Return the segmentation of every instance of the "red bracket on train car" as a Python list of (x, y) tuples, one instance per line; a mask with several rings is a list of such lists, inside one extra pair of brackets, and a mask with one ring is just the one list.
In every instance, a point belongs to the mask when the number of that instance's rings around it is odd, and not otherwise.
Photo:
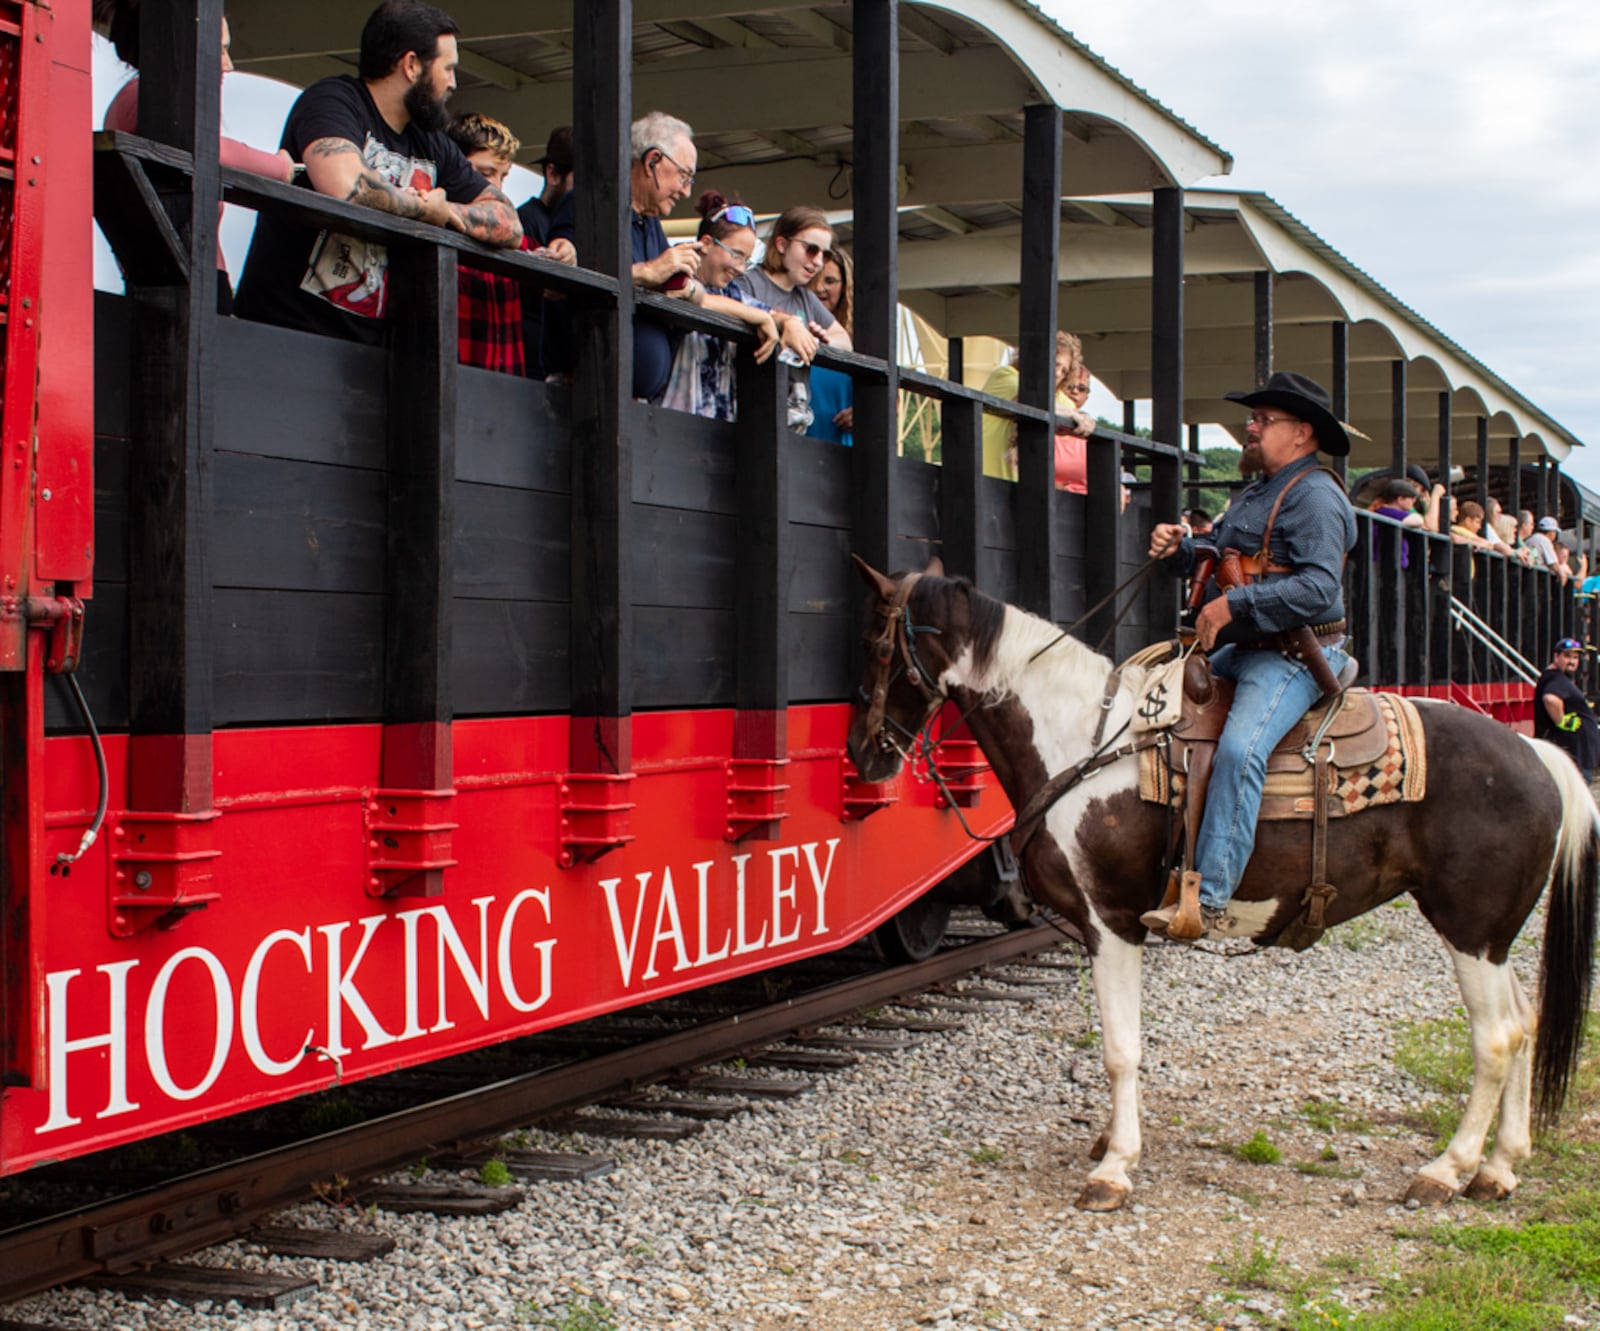
[(560, 812), (560, 865), (565, 868), (592, 862), (635, 839), (631, 826), (631, 815), (637, 804), (629, 799), (634, 773), (568, 773), (563, 777), (559, 790)]
[(948, 808), (953, 804), (962, 808), (972, 808), (978, 804), (985, 786), (984, 776), (991, 769), (982, 755), (981, 747), (974, 741), (946, 739), (939, 744), (937, 760), (938, 771), (943, 781), (943, 786), (936, 798), (936, 808)]
[(453, 833), (459, 824), (450, 818), (455, 794), (454, 789), (437, 790), (374, 790), (366, 805), (367, 859), (367, 894), (375, 897), (438, 896), (443, 894), (443, 871), (458, 864), (453, 855)]
[(789, 760), (781, 758), (734, 758), (725, 763), (726, 781), (727, 817), (724, 835), (726, 841), (733, 842), (756, 834), (761, 839), (775, 837), (780, 822), (788, 817), (786, 794), (790, 787), (788, 783), (779, 781)]
[(45, 670), (50, 673), (68, 674), (74, 672), (81, 657), (84, 611), (84, 603), (79, 597), (0, 596), (0, 622), (7, 623), (23, 620), (30, 626), (48, 630), (49, 638), (45, 653)]
[(842, 822), (859, 822), (872, 814), (897, 802), (899, 795), (897, 784), (898, 778), (882, 783), (869, 783), (861, 779), (853, 763), (847, 755), (841, 755), (842, 769), (841, 779), (842, 789)]
[(213, 883), (213, 862), (222, 852), (212, 844), (216, 811), (193, 813), (133, 810), (120, 814), (113, 823), (110, 836), (110, 871), (108, 887), (109, 931), (114, 937), (129, 938), (149, 928), (171, 929), (185, 916), (221, 898)]

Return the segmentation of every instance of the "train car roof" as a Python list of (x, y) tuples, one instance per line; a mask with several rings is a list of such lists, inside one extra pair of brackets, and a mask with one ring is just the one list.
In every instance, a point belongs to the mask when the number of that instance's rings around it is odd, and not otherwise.
[[(1391, 364), (1407, 360), (1407, 450), (1420, 459), (1438, 455), (1440, 392), (1451, 393), (1452, 441), (1457, 452), (1474, 446), (1477, 418), (1487, 418), (1492, 439), (1515, 437), (1561, 461), (1583, 441), (1334, 248), (1265, 193), (1199, 188), (1185, 194), (1185, 421), (1236, 425), (1240, 411), (1222, 395), (1249, 383), (1254, 364), (1255, 275), (1274, 273), (1273, 363), (1331, 380), (1331, 322), (1349, 322), (1350, 420), (1370, 438), (1358, 441), (1352, 463), (1370, 466), (1389, 460), (1393, 430)], [(1062, 199), (1060, 323), (1082, 337), (1091, 371), (1119, 397), (1139, 399), (1151, 396), (1151, 201), (1146, 195)], [(1014, 341), (1018, 314), (1020, 208), (1016, 199), (902, 215), (900, 281), (902, 300), (946, 336), (988, 335)]]
[[(1141, 191), (1227, 173), (1231, 157), (1025, 0), (961, 0), (961, 4), (921, 3), (900, 6), (902, 195), (905, 202), (938, 205), (1020, 195), (1023, 106), (1048, 101), (1064, 110), (1062, 177), (1095, 192)], [(838, 204), (849, 191), (852, 7), (806, 0), (633, 0), (634, 109), (663, 109), (693, 124), (704, 182), (732, 181), (753, 206), (775, 212), (799, 199)], [(572, 25), (570, 0), (455, 0), (445, 7), (461, 26), (459, 88), (452, 107), (497, 116), (522, 136), (524, 161), (536, 158), (551, 127), (571, 121)], [(303, 86), (323, 76), (354, 73), (363, 9), (316, 0), (238, 0), (228, 6), (236, 67)]]

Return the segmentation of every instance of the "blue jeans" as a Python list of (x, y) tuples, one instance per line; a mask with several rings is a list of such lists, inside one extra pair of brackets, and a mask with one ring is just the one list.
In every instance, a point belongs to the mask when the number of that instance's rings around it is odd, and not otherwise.
[[(1252, 852), (1268, 757), (1276, 745), (1321, 695), (1308, 666), (1275, 650), (1241, 650), (1230, 644), (1210, 654), (1212, 674), (1235, 681), (1235, 696), (1215, 756), (1203, 820), (1194, 855), (1194, 866), (1202, 875), (1201, 904), (1214, 908), (1225, 907), (1237, 889)], [(1342, 645), (1323, 649), (1336, 676), (1348, 659)]]

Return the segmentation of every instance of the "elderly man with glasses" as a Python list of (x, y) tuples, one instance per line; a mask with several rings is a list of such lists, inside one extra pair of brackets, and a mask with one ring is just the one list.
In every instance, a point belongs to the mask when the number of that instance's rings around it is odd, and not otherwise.
[[(1212, 673), (1235, 682), (1235, 696), (1215, 755), (1202, 824), (1179, 900), (1141, 917), (1147, 928), (1187, 942), (1201, 936), (1253, 935), (1267, 919), (1238, 920), (1228, 911), (1253, 849), (1268, 755), (1299, 718), (1325, 693), (1334, 692), (1349, 658), (1344, 649), (1343, 562), (1356, 541), (1355, 517), (1339, 478), (1317, 464), (1317, 451), (1347, 455), (1350, 440), (1321, 386), (1300, 374), (1279, 372), (1259, 391), (1226, 395), (1252, 409), (1246, 431), (1245, 456), (1260, 477), (1242, 491), (1217, 523), (1209, 543), (1222, 554), (1196, 623), (1198, 649), (1209, 652)], [(1195, 570), (1197, 544), (1177, 523), (1161, 523), (1152, 532), (1149, 554), (1185, 576)], [(1280, 885), (1272, 883), (1249, 895), (1268, 896)]]
[[(634, 285), (704, 304), (704, 288), (696, 279), (702, 252), (694, 242), (670, 245), (660, 222), (681, 201), (692, 195), (698, 158), (690, 125), (661, 111), (650, 111), (631, 125), (632, 163), (629, 174), (632, 232), (632, 273)], [(634, 321), (634, 397), (657, 402), (667, 387), (674, 357), (667, 327), (647, 314), (638, 314)], [(572, 361), (570, 324), (564, 311), (554, 316), (546, 311), (545, 366), (548, 375), (562, 377), (570, 373)], [(575, 239), (576, 191), (564, 195), (551, 219), (549, 243)]]

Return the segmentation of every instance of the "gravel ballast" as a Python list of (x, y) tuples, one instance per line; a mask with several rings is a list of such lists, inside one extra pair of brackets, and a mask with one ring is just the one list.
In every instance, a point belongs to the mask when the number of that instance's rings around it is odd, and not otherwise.
[[(526, 1133), (518, 1145), (606, 1153), (619, 1161), (613, 1174), (583, 1183), (533, 1183), (522, 1206), (499, 1216), (466, 1220), (307, 1205), (280, 1222), (393, 1235), (397, 1251), (365, 1266), (271, 1256), (244, 1240), (190, 1260), (311, 1276), (321, 1289), (280, 1313), (132, 1301), (87, 1289), (62, 1290), (0, 1311), (0, 1317), (81, 1327), (213, 1331), (302, 1327), (412, 1331), (546, 1326), (568, 1331), (875, 1331), (887, 1329), (1272, 1326), (1284, 1296), (1245, 1279), (1252, 1260), (1310, 1277), (1351, 1308), (1371, 1300), (1382, 1277), (1410, 1260), (1417, 1221), (1397, 1200), (1436, 1146), (1415, 1110), (1432, 1096), (1393, 1065), (1397, 1031), (1458, 1012), (1459, 997), (1443, 948), (1413, 906), (1389, 906), (1332, 934), (1311, 951), (1232, 957), (1162, 943), (1146, 950), (1143, 1156), (1128, 1209), (1098, 1216), (1073, 1210), (1108, 1103), (1087, 970), (1009, 967), (977, 984), (1039, 990), (1039, 998), (959, 1015), (963, 1028), (820, 1078), (814, 1091), (790, 1102), (762, 1103), (679, 1144)], [(1513, 953), (1526, 982), (1537, 972), (1537, 920)], [(1253, 1164), (1237, 1152), (1259, 1130), (1282, 1158)]]

